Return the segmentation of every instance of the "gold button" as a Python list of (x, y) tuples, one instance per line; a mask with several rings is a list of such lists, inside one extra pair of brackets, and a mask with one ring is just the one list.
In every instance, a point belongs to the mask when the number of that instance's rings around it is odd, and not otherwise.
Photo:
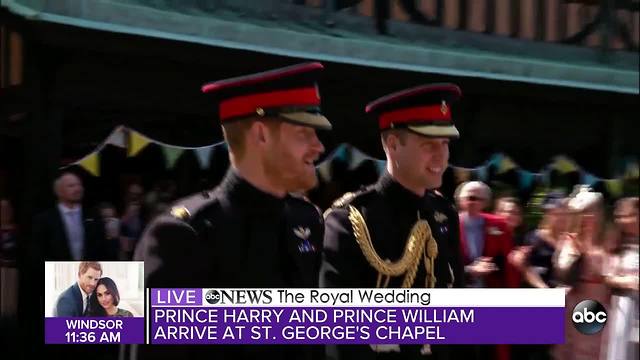
[(265, 110), (260, 107), (259, 107), (255, 109), (257, 110), (256, 111), (257, 115), (262, 116), (266, 115), (265, 114)]

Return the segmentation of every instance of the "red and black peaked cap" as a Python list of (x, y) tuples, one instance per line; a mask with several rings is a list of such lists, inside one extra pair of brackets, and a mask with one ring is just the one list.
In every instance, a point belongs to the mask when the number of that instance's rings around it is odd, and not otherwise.
[(331, 129), (331, 123), (320, 112), (320, 95), (317, 84), (318, 77), (324, 66), (320, 63), (315, 62), (301, 64), (265, 72), (207, 83), (202, 86), (202, 92), (213, 95), (215, 99), (219, 104), (219, 117), (222, 124), (230, 121), (255, 117), (277, 117), (283, 120), (300, 125), (326, 130)]
[(462, 94), (460, 88), (453, 84), (444, 83), (419, 86), (387, 95), (368, 104), (365, 109), (366, 113), (378, 121), (380, 131), (401, 128), (405, 128), (422, 135), (433, 137), (440, 137), (459, 138), (459, 133), (454, 124), (451, 114), (450, 104), (458, 100)]

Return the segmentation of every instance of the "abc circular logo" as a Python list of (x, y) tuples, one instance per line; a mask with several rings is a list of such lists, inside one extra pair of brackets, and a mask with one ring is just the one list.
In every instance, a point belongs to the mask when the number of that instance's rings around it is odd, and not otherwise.
[(572, 315), (572, 321), (576, 329), (581, 333), (587, 335), (595, 334), (603, 329), (607, 321), (607, 312), (603, 305), (596, 301), (592, 300), (583, 300), (574, 307)]
[(221, 295), (219, 291), (215, 290), (210, 290), (206, 293), (205, 298), (205, 300), (210, 304), (215, 304), (219, 303), (221, 299)]

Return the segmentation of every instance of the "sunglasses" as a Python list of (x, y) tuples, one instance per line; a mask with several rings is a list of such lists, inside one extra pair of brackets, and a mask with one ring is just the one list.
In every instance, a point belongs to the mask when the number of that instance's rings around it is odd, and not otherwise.
[(468, 196), (465, 198), (469, 201), (484, 201), (484, 198), (473, 196)]

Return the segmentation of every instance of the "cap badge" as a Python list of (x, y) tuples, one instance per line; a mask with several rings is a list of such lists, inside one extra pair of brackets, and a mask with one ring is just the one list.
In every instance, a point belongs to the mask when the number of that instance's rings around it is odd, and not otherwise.
[(446, 101), (443, 100), (441, 106), (440, 110), (443, 115), (447, 114), (448, 110), (448, 105), (447, 107)]

